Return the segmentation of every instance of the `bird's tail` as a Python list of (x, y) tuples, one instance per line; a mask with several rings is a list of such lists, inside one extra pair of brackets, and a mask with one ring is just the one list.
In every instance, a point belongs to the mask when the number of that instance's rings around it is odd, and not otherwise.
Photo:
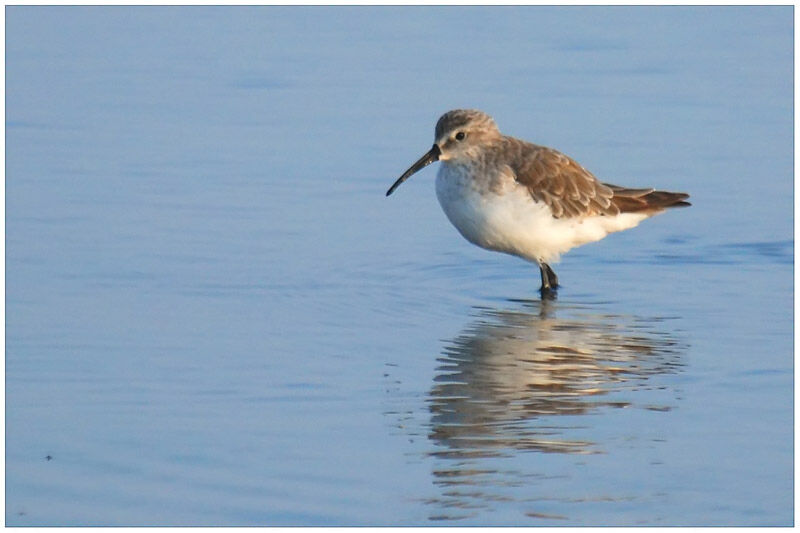
[(689, 194), (663, 191), (652, 189), (634, 189), (626, 188), (610, 184), (604, 184), (613, 190), (612, 203), (618, 208), (621, 213), (633, 213), (638, 212), (650, 214), (656, 214), (668, 208), (690, 206), (691, 204), (685, 200), (689, 198)]

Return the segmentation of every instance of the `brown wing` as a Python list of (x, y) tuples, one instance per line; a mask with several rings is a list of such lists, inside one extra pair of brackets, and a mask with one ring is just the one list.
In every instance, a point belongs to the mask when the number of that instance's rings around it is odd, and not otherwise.
[(631, 189), (609, 184), (604, 184), (613, 191), (612, 203), (617, 206), (620, 212), (626, 213), (631, 212), (641, 212), (650, 214), (654, 214), (662, 211), (667, 208), (691, 206), (691, 204), (685, 200), (689, 198), (689, 194), (663, 191), (652, 189)]
[(613, 189), (597, 180), (595, 176), (569, 157), (553, 149), (526, 143), (508, 138), (509, 142), (517, 144), (517, 154), (510, 166), (514, 172), (516, 181), (527, 188), (534, 200), (542, 202), (550, 207), (555, 218), (582, 217), (596, 215), (617, 215), (621, 210), (612, 200), (614, 193)]

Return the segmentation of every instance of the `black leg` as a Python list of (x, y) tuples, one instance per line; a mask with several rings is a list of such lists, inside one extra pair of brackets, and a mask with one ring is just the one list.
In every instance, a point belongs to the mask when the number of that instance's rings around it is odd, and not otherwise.
[(556, 289), (559, 287), (558, 277), (548, 264), (544, 263), (544, 266), (547, 272), (550, 283), (551, 288)]
[(550, 288), (549, 278), (545, 268), (544, 267), (544, 263), (539, 263), (541, 278), (541, 285), (540, 290), (545, 290)]
[(555, 291), (558, 287), (558, 279), (556, 275), (549, 265), (545, 263), (540, 263), (541, 282), (542, 282), (540, 290), (543, 296), (555, 296)]

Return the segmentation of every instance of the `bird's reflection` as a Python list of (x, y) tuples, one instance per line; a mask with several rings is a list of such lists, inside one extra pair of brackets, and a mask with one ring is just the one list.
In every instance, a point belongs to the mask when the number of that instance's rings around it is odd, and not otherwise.
[(477, 318), (456, 337), (445, 344), (435, 380), (428, 396), (430, 419), (427, 434), (434, 445), (429, 454), (440, 459), (434, 469), (434, 484), (444, 489), (444, 496), (428, 502), (450, 508), (488, 505), (486, 490), (465, 498), (457, 490), (469, 486), (519, 483), (523, 477), (547, 475), (540, 472), (500, 472), (488, 466), (492, 458), (512, 457), (526, 451), (565, 454), (589, 454), (607, 451), (602, 440), (595, 435), (599, 419), (576, 415), (590, 415), (616, 408), (637, 407), (658, 411), (668, 411), (676, 398), (657, 376), (674, 373), (680, 370), (683, 347), (669, 334), (658, 329), (666, 327), (662, 318), (647, 319), (606, 314), (555, 301), (516, 302), (513, 310), (479, 309)]
[[(536, 426), (524, 422), (544, 418), (554, 422), (557, 415), (586, 414), (601, 407), (628, 407), (630, 401), (607, 398), (610, 392), (649, 387), (649, 379), (652, 375), (675, 372), (681, 365), (676, 341), (651, 327), (658, 319), (647, 321), (619, 316), (586, 314), (577, 308), (566, 308), (569, 318), (559, 318), (555, 310), (558, 302), (546, 301), (524, 302), (524, 308), (516, 311), (484, 309), (479, 318), (445, 346), (433, 387), (429, 393), (431, 417), (430, 438), (445, 449), (437, 453), (470, 456), (495, 453), (504, 449), (530, 449), (544, 452), (585, 453), (593, 451), (591, 442), (566, 438), (567, 432), (560, 422), (555, 425)], [(667, 407), (649, 406), (654, 409)]]

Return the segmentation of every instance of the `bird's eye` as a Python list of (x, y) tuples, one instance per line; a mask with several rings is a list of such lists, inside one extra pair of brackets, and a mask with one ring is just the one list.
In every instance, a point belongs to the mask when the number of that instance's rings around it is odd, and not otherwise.
[(455, 139), (459, 141), (463, 140), (466, 136), (466, 134), (462, 131), (458, 132), (457, 132), (455, 136)]

